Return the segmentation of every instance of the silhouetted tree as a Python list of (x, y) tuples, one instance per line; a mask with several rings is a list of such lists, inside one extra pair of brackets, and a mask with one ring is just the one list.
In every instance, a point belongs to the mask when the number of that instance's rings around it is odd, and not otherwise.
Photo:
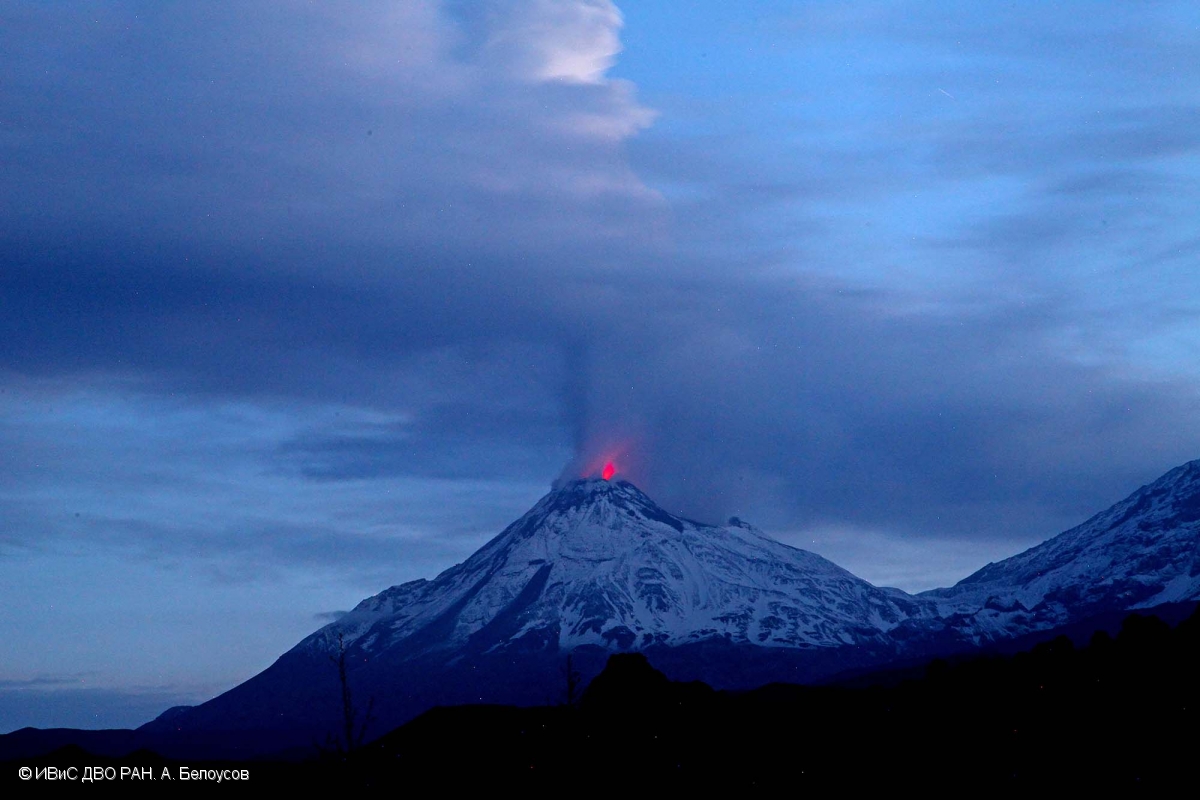
[(568, 653), (563, 671), (566, 683), (565, 705), (569, 707), (575, 707), (579, 700), (578, 692), (580, 683), (583, 675), (573, 667), (572, 655)]
[(328, 657), (337, 667), (340, 687), (343, 724), (344, 745), (346, 754), (350, 752), (361, 744), (367, 728), (373, 717), (374, 697), (370, 698), (360, 726), (356, 729), (355, 725), (358, 712), (354, 705), (347, 673), (346, 659), (347, 655), (344, 632), (338, 632), (338, 648), (336, 657), (332, 655)]

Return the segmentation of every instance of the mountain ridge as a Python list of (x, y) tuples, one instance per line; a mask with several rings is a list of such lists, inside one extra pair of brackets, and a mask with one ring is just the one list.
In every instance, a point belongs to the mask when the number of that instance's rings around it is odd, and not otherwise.
[(1176, 467), (1086, 521), (1012, 557), (985, 566), (953, 586), (921, 592), (918, 596), (936, 602), (941, 617), (971, 614), (978, 631), (976, 641), (1000, 638), (1066, 623), (1087, 615), (1200, 599), (1200, 459)]
[(597, 673), (609, 653), (633, 650), (645, 652), (675, 680), (703, 680), (721, 688), (748, 688), (774, 681), (811, 682), (843, 673), (966, 650), (1055, 628), (1105, 613), (1166, 601), (1200, 600), (1200, 460), (1177, 467), (1089, 520), (1023, 553), (983, 568), (954, 586), (911, 595), (897, 589), (876, 587), (818, 555), (785, 545), (737, 519), (724, 526), (708, 525), (670, 514), (625, 480), (584, 479), (559, 485), (465, 561), (435, 576), (394, 586), (361, 601), (350, 613), (307, 636), (265, 671), (211, 701), (148, 725), (149, 730), (338, 730), (340, 688), (331, 662), (344, 658), (355, 697), (379, 700), (374, 712), (383, 728), (393, 727), (428, 707), (469, 702), (554, 703), (568, 654), (586, 678)]
[(429, 580), (411, 581), (369, 598), (323, 630), (340, 632), (367, 650), (425, 633), (416, 643), (424, 650), (432, 637), (449, 646), (493, 640), (505, 623), (521, 625), (507, 636), (550, 635), (562, 649), (591, 645), (606, 647), (615, 640), (623, 647), (691, 643), (718, 636), (770, 646), (836, 646), (895, 627), (910, 616), (928, 613), (925, 605), (897, 590), (876, 588), (821, 556), (774, 541), (744, 522), (719, 527), (687, 520), (664, 511), (633, 485), (625, 481), (577, 480), (555, 490), (462, 563)]

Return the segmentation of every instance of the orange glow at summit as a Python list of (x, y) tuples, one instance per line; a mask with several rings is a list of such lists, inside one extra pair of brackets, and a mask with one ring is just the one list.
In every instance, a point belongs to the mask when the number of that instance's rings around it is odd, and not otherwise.
[(618, 479), (637, 482), (641, 459), (631, 439), (614, 441), (610, 439), (596, 444), (588, 449), (591, 454), (578, 460), (572, 472), (580, 479), (599, 479), (610, 481)]

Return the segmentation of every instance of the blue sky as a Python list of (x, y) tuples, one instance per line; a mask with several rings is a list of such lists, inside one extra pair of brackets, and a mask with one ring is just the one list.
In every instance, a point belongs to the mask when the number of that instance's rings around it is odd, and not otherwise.
[(706, 521), (737, 514), (786, 542), (817, 551), (873, 582), (917, 590), (944, 585), (1075, 524), (1200, 451), (1196, 388), (1200, 173), (1200, 14), (1191, 3), (778, 3), (430, 2), (391, 4), (13, 3), (0, 12), (8, 73), (0, 102), (0, 583), (3, 587), (0, 727), (137, 725), (172, 703), (199, 701), (251, 676), (333, 614), (394, 583), (434, 574), (464, 558), (537, 500), (554, 479), (617, 450), (622, 471), (669, 508)]

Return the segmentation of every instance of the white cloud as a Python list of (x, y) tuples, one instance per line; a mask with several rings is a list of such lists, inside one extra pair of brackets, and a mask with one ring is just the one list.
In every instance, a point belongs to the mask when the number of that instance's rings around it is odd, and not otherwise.
[[(21, 165), (5, 178), (5, 192), (24, 201), (0, 210), (0, 227), (34, 231), (63, 218), (85, 227), (218, 249), (233, 244), (267, 254), (262, 266), (337, 276), (347, 271), (345, 247), (373, 248), (401, 261), (406, 253), (436, 251), (440, 261), (493, 256), (544, 263), (595, 245), (598, 231), (620, 230), (623, 241), (646, 235), (648, 217), (663, 213), (660, 199), (630, 169), (623, 144), (654, 119), (637, 101), (631, 84), (605, 77), (620, 46), (621, 15), (610, 2), (580, 2), (260, 5), (237, 11), (206, 5), (167, 8), (154, 15), (137, 15), (133, 6), (112, 5), (106, 14), (116, 20), (80, 39), (83, 10), (48, 12), (28, 24), (20, 44), (0, 33), (0, 41), (12, 54), (12, 100), (5, 104), (17, 121), (0, 147), (5, 162)], [(394, 265), (358, 265), (350, 273), (393, 279)], [(282, 248), (317, 239), (323, 244), (285, 257)]]
[(619, 34), (623, 19), (617, 7), (606, 0), (580, 0), (576, 2), (561, 2), (557, 0), (491, 3), (496, 22), (488, 44), (492, 52), (503, 53), (515, 71), (527, 80), (593, 84), (604, 83), (605, 75), (621, 49)]

